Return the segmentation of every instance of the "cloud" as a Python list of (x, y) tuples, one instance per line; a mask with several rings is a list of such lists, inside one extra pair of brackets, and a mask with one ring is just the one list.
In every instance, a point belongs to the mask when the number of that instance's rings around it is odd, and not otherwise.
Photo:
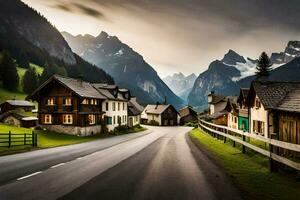
[(105, 18), (104, 14), (99, 11), (99, 10), (91, 8), (81, 4), (77, 3), (73, 3), (74, 6), (79, 9), (82, 13), (92, 17), (99, 18)]

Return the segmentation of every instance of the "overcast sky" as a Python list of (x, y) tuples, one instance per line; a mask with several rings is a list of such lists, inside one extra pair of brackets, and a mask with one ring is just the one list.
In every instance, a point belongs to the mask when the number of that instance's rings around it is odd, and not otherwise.
[(142, 55), (148, 63), (152, 65), (162, 77), (177, 72), (188, 74), (193, 72), (198, 74), (206, 69), (211, 61), (222, 58), (229, 49), (233, 49), (245, 57), (257, 58), (262, 51), (272, 52), (283, 51), (289, 40), (300, 40), (300, 0), (294, 0), (206, 0), (80, 0), (22, 0), (43, 14), (54, 25), (61, 31), (66, 31), (72, 34), (91, 34), (95, 36), (104, 31), (111, 35), (115, 35)]

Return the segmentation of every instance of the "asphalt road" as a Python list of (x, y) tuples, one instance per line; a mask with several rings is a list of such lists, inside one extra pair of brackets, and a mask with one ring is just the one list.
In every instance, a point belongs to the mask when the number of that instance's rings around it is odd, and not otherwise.
[[(127, 140), (93, 152), (82, 157), (78, 157), (67, 162), (60, 163), (46, 169), (33, 172), (28, 176), (21, 177), (17, 180), (12, 180), (0, 186), (0, 199), (7, 199), (11, 200), (18, 199), (107, 199), (186, 199), (241, 199), (240, 193), (233, 185), (231, 181), (224, 172), (190, 141), (186, 133), (191, 129), (184, 127), (149, 127), (151, 133)], [(12, 168), (8, 164), (6, 168)], [(0, 173), (0, 180), (2, 176)]]

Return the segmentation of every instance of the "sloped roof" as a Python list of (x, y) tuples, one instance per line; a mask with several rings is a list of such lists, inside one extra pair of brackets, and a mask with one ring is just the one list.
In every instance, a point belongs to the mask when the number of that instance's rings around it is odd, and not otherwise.
[(227, 101), (226, 96), (221, 95), (211, 94), (212, 98), (211, 104), (216, 104), (222, 101), (225, 102)]
[[(127, 89), (119, 89), (116, 85), (100, 84), (93, 84), (93, 87), (100, 93), (108, 99), (115, 100), (125, 101), (129, 100), (127, 99), (122, 95), (128, 93), (128, 96), (130, 96), (130, 91)], [(116, 93), (115, 95), (113, 94)]]
[(35, 105), (31, 103), (31, 102), (23, 100), (6, 100), (8, 101), (4, 101), (7, 103), (14, 106), (26, 106), (31, 107)]
[(249, 104), (249, 102), (253, 104), (254, 95), (253, 94), (254, 93), (258, 96), (265, 109), (272, 109), (293, 112), (300, 112), (300, 82), (286, 82), (264, 81), (254, 81), (252, 84), (250, 92), (252, 93), (252, 94), (247, 100)]
[(94, 98), (101, 99), (105, 99), (105, 96), (98, 92), (93, 86), (93, 84), (77, 79), (63, 77), (56, 75), (55, 74), (54, 78), (69, 88), (80, 96), (83, 97)]
[(145, 112), (148, 114), (160, 114), (164, 112), (167, 108), (171, 106), (172, 105), (169, 104), (165, 105), (147, 105), (145, 109)]
[(194, 115), (197, 116), (197, 112), (190, 106), (187, 106), (183, 107), (183, 108), (179, 110), (180, 116), (183, 117), (190, 115)]
[(58, 75), (54, 75), (45, 82), (39, 87), (30, 95), (25, 99), (30, 99), (38, 92), (42, 89), (49, 83), (54, 80), (58, 81), (60, 83), (71, 90), (75, 93), (81, 97), (93, 98), (98, 99), (106, 99), (106, 97), (100, 93), (94, 88), (92, 84), (78, 79), (63, 77)]
[(136, 116), (141, 114), (143, 112), (141, 111), (137, 108), (135, 106), (130, 100), (128, 103), (128, 116)]
[(141, 112), (143, 112), (143, 111), (145, 108), (137, 102), (137, 101), (136, 97), (132, 97), (130, 100), (130, 104), (131, 104), (137, 109)]

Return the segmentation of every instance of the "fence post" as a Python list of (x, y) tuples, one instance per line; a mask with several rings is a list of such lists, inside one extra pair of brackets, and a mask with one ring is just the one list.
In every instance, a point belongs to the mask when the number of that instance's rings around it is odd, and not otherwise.
[[(274, 153), (274, 146), (271, 144), (269, 144), (270, 157), (269, 160), (270, 172), (274, 172), (278, 171), (277, 165), (276, 161), (272, 159), (272, 153)], [(274, 139), (276, 135), (277, 134), (272, 134), (270, 135), (271, 139)]]
[[(242, 145), (242, 153), (245, 154), (246, 150), (244, 145)], [(246, 136), (244, 135), (242, 137), (244, 142), (245, 140), (246, 142)]]
[[(226, 143), (226, 137), (224, 137), (224, 143)], [(228, 129), (227, 128), (225, 132), (226, 132), (227, 135), (228, 133)], [(223, 132), (224, 132), (224, 131), (223, 130)]]
[(24, 145), (26, 145), (26, 132), (24, 135)]
[(34, 132), (32, 130), (32, 147), (34, 147), (35, 140), (34, 136)]
[(9, 139), (8, 144), (9, 142), (8, 147), (9, 149), (11, 146), (11, 131), (9, 131), (9, 136), (8, 141)]
[(35, 147), (37, 147), (37, 143), (38, 139), (37, 134), (35, 134)]

